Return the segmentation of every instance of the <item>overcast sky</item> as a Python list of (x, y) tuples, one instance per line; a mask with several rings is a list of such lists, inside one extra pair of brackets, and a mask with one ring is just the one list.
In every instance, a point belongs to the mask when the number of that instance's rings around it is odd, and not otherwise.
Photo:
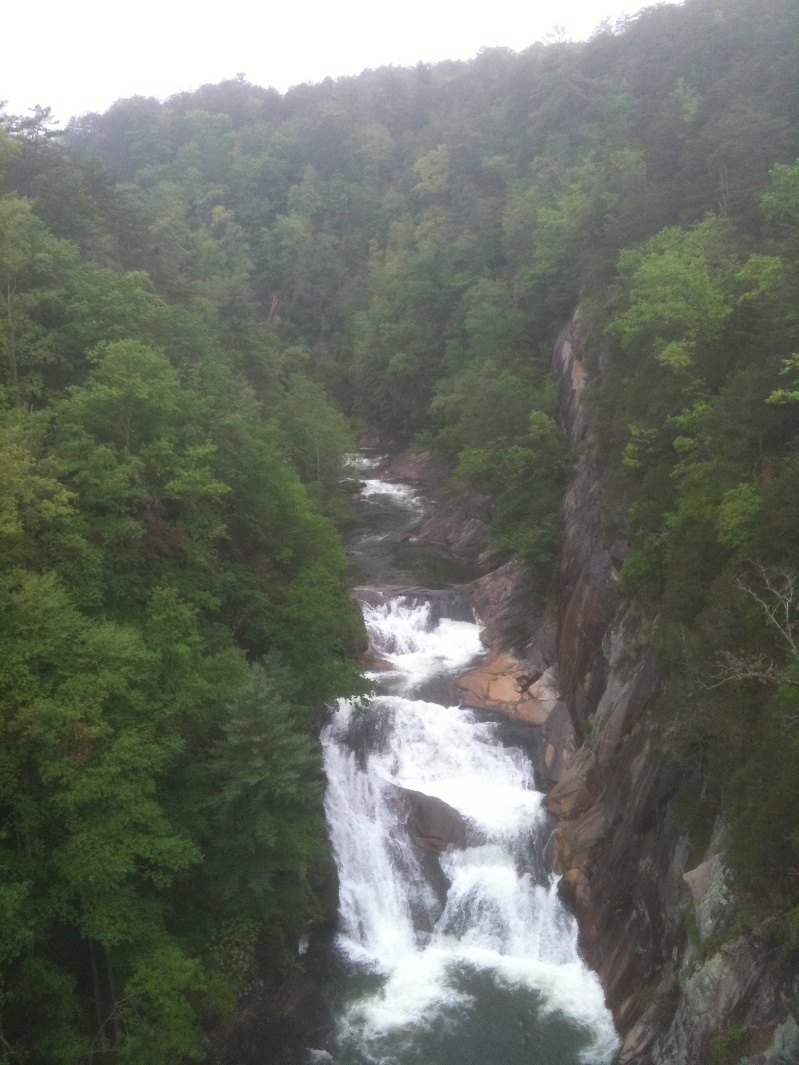
[(586, 39), (603, 19), (632, 13), (647, 5), (631, 0), (561, 0), (554, 4), (525, 0), (403, 0), (399, 3), (373, 0), (296, 0), (292, 3), (228, 1), (211, 5), (183, 0), (40, 0), (29, 5), (13, 0), (3, 12), (4, 47), (0, 71), (0, 100), (7, 99), (9, 113), (24, 114), (36, 104), (49, 105), (64, 124), (72, 114), (104, 110), (116, 99), (138, 94), (165, 98), (173, 93), (243, 73), (251, 82), (285, 91), (290, 85), (360, 72), (363, 68), (472, 57), (481, 47), (508, 46), (518, 51), (545, 37), (558, 23), (572, 39)]

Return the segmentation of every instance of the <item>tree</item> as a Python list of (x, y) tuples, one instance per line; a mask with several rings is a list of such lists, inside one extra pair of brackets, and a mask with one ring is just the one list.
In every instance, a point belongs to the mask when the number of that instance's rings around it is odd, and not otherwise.
[(317, 501), (321, 504), (334, 493), (343, 475), (345, 456), (355, 450), (354, 436), (345, 418), (328, 401), (321, 387), (302, 375), (293, 374), (287, 382), (284, 393), (274, 411), (287, 452), (302, 481), (313, 488)]
[(288, 946), (316, 911), (311, 885), (313, 873), (324, 854), (317, 809), (321, 796), (318, 752), (303, 728), (303, 713), (289, 701), (293, 685), (287, 671), (274, 662), (252, 667), (249, 686), (229, 708), (229, 717), (211, 755), (210, 770), (216, 785), (209, 801), (214, 829), (207, 860), (208, 874), (228, 913), (254, 916), (266, 934)]

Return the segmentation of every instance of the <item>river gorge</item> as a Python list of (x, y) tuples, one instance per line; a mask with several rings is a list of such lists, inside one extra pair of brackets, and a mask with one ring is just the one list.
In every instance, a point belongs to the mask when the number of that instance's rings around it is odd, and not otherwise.
[(492, 713), (471, 708), (453, 683), (486, 653), (468, 593), (451, 578), (469, 576), (467, 568), (435, 549), (401, 536), (422, 516), (425, 504), (413, 487), (373, 476), (373, 459), (360, 458), (362, 524), (350, 539), (354, 572), (371, 583), (356, 588), (368, 634), (375, 695), (363, 704), (342, 701), (323, 734), (327, 788), (325, 807), (339, 879), (339, 927), (336, 944), (343, 982), (333, 1057), (341, 1065), (424, 1062), (428, 1065), (557, 1065), (609, 1063), (619, 1044), (598, 978), (579, 957), (577, 921), (562, 906), (548, 856), (553, 824), (528, 754)]
[(625, 597), (619, 572), (626, 548), (608, 533), (603, 500), (603, 480), (582, 395), (585, 384), (578, 313), (564, 330), (554, 350), (553, 374), (561, 382), (561, 420), (578, 462), (562, 511), (563, 539), (556, 601), (546, 603), (523, 565), (483, 553), (490, 510), (485, 499), (452, 500), (444, 479), (425, 456), (359, 457), (359, 520), (348, 541), (354, 594), (362, 610), (371, 645), (364, 659), (375, 685), (374, 697), (362, 704), (340, 703), (324, 729), (329, 835), (338, 870), (338, 928), (321, 967), (317, 962), (335, 1033), (313, 1056), (340, 1065), (578, 1065), (694, 1065), (710, 1061), (729, 1033), (747, 1032), (741, 1059), (747, 1065), (794, 1065), (799, 1060), (798, 987), (792, 986), (784, 960), (739, 919), (741, 908), (722, 857), (723, 822), (704, 851), (692, 846), (677, 815), (679, 779), (657, 732), (658, 665), (640, 614)]

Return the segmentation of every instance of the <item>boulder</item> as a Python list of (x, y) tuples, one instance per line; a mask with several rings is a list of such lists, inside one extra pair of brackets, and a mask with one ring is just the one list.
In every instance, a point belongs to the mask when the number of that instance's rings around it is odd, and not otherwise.
[(446, 904), (450, 881), (441, 867), (440, 856), (444, 851), (464, 846), (465, 825), (462, 816), (444, 801), (417, 791), (394, 785), (394, 807), (415, 849), (418, 866), (417, 874), (425, 881), (438, 903), (438, 909), (432, 914), (427, 905), (412, 908), (416, 927), (430, 933)]
[(532, 683), (528, 683), (531, 672), (536, 672), (528, 661), (520, 660), (511, 652), (501, 652), (488, 655), (477, 667), (458, 679), (457, 686), (464, 704), (477, 709), (498, 711), (510, 719), (543, 726), (558, 702), (558, 692), (554, 685), (554, 670), (549, 670)]
[(464, 822), (461, 814), (441, 799), (413, 790), (395, 786), (395, 796), (396, 808), (413, 843), (420, 848), (440, 853), (450, 849), (463, 847), (464, 837)]

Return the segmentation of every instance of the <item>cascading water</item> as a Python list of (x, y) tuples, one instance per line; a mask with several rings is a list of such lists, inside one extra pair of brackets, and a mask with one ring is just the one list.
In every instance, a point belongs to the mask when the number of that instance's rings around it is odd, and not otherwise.
[[(428, 701), (422, 696), (434, 680), (460, 673), (481, 651), (478, 624), (449, 617), (438, 596), (435, 611), (423, 592), (374, 594), (362, 607), (372, 650), (386, 668), (375, 676), (377, 694), (364, 708), (342, 701), (323, 735), (327, 779), (326, 812), (340, 881), (339, 950), (350, 972), (353, 989), (341, 1011), (333, 1057), (342, 1065), (516, 1065), (560, 1065), (609, 1062), (619, 1044), (597, 979), (578, 957), (576, 924), (563, 908), (543, 858), (549, 825), (527, 755), (500, 743), (497, 724), (481, 721), (468, 709)], [(453, 846), (432, 850), (421, 845), (408, 828), (408, 806), (401, 796), (428, 796), (463, 828)], [(395, 503), (400, 517), (419, 505), (409, 488), (370, 482), (368, 499)]]

